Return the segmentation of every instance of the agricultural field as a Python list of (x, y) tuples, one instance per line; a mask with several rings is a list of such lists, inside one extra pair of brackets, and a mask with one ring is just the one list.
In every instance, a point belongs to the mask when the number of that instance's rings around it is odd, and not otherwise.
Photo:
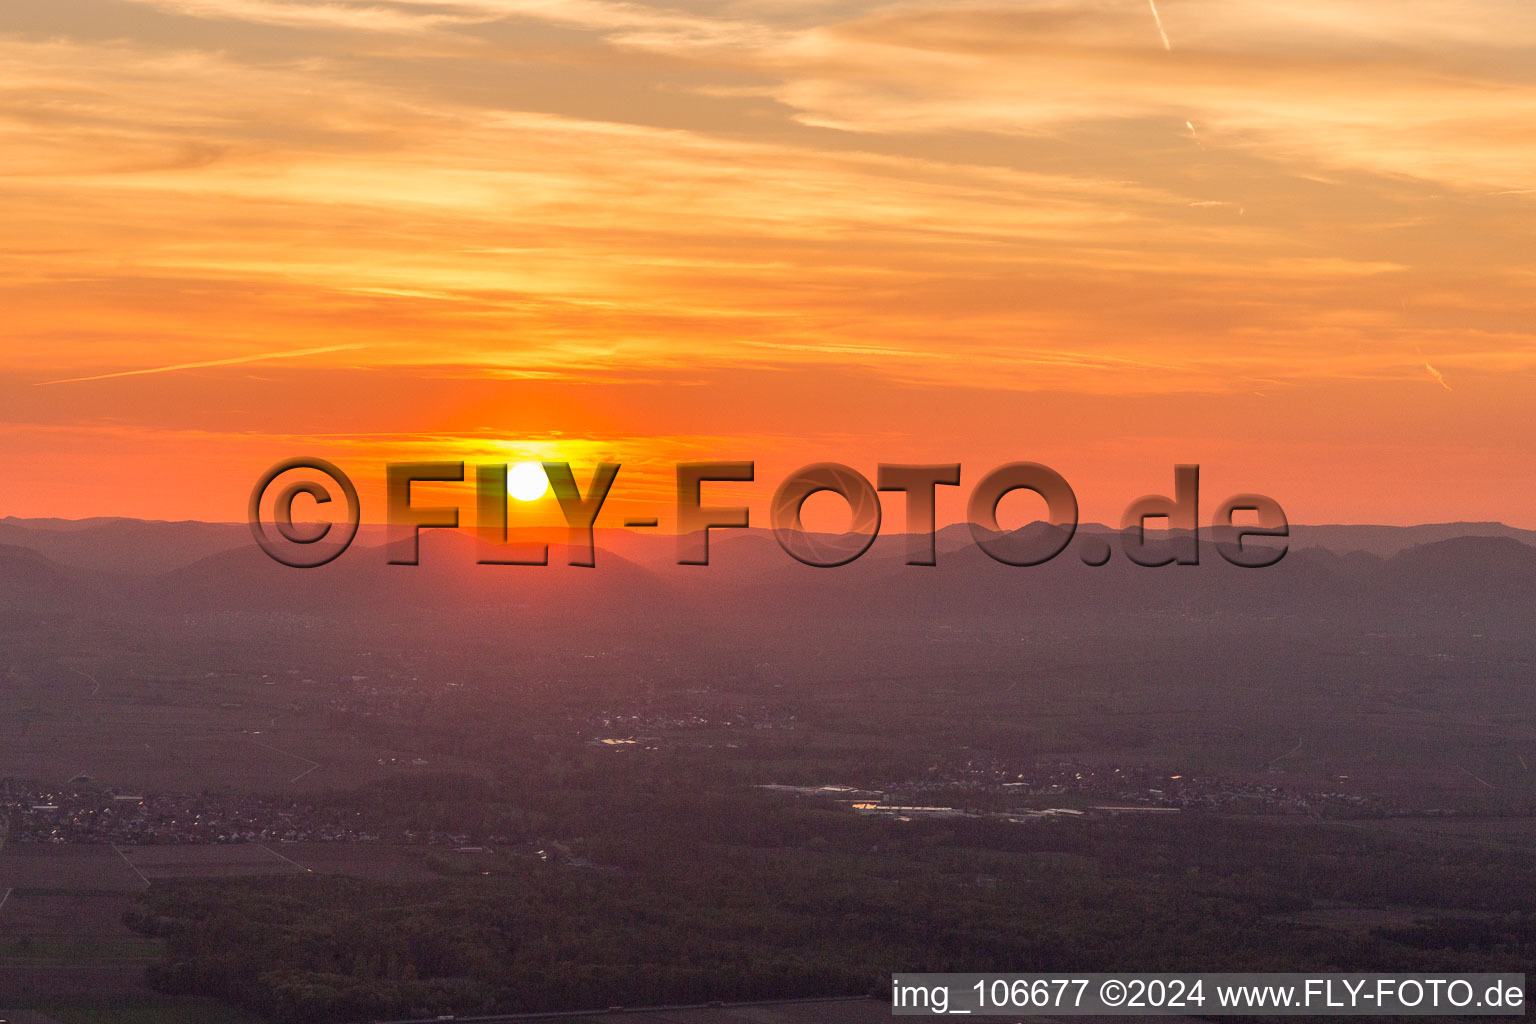
[[(8, 1012), (10, 1006), (31, 1006), (54, 1000), (81, 997), (148, 1000), (156, 998), (144, 983), (144, 969), (160, 955), (160, 944), (133, 933), (123, 923), (123, 915), (134, 899), (132, 891), (40, 888), (13, 890), (0, 906), (0, 992), (5, 996), (0, 1013)], [(80, 874), (81, 864), (72, 864), (49, 879), (34, 871), (34, 879), (57, 884)], [(103, 876), (101, 881), (110, 884), (119, 880)], [(4, 861), (12, 860), (7, 849)]]
[(109, 846), (17, 843), (11, 842), (0, 847), (0, 893), (10, 888), (18, 893), (30, 891), (69, 891), (99, 893), (131, 893), (147, 888), (148, 884), (114, 847)]
[(384, 881), (427, 881), (439, 876), (424, 865), (424, 850), (395, 848), (371, 843), (251, 843), (220, 845), (172, 845), (126, 847), (121, 850), (126, 861), (152, 883), (161, 880), (195, 878), (215, 878), (304, 873), (333, 874)]
[(180, 879), (206, 879), (271, 874), (342, 874), (379, 881), (408, 882), (438, 878), (425, 864), (423, 851), (353, 843), (315, 843), (131, 846), (7, 842), (0, 838), (0, 1016), (18, 1024), (198, 1024), (214, 1020), (239, 1024), (259, 1020), (224, 1004), (156, 993), (145, 984), (145, 969), (163, 955), (162, 943), (127, 929), (123, 916), (149, 885)]

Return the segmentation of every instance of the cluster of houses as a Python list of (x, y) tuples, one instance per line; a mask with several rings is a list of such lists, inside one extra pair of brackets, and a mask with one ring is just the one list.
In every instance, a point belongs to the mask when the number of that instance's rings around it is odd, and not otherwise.
[(7, 780), (0, 789), (0, 813), (11, 841), (86, 844), (205, 844), (262, 842), (377, 842), (461, 846), (472, 842), (468, 834), (392, 830), (363, 820), (361, 813), (336, 807), (318, 807), (294, 801), (236, 794), (141, 794), (89, 788), (68, 788)]

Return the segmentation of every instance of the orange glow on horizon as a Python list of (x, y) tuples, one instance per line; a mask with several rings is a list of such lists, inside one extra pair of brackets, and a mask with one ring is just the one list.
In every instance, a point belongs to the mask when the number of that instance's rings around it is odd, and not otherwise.
[(7, 231), (0, 375), (2, 515), (237, 520), (260, 471), (288, 455), (318, 454), (353, 471), (368, 501), (388, 460), (570, 461), (583, 482), (599, 460), (625, 464), (604, 518), (665, 513), (676, 461), (757, 459), (758, 483), (719, 491), (765, 507), (778, 479), (810, 461), (844, 461), (873, 478), (876, 462), (962, 462), (961, 496), (941, 497), (941, 521), (958, 519), (969, 483), (1006, 460), (1044, 461), (1077, 489), (1084, 520), (1111, 522), (1135, 495), (1168, 490), (1175, 462), (1200, 462), (1212, 495), (1250, 489), (1275, 496), (1295, 523), (1493, 520), (1535, 527), (1529, 411), (1536, 396), (1534, 281), (1536, 8), (1510, 0), (1313, 0), (1254, 6), (1213, 0), (842, 3), (655, 4), (594, 0), (87, 0), (111, 33), (45, 4), (0, 11), (0, 138)]

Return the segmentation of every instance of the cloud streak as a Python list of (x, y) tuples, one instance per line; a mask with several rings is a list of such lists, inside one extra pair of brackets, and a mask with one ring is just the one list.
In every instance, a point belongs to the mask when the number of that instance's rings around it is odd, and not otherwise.
[(1162, 20), (1158, 11), (1155, 0), (1148, 0), (1148, 4), (1165, 51), (1172, 51), (1171, 43), (1163, 25)]
[(217, 359), (182, 363), (37, 382), (35, 386), (42, 386), (104, 380), (176, 372), (180, 371), (294, 359), (356, 349), (364, 347), (359, 345), (334, 345), (306, 349), (271, 352)]

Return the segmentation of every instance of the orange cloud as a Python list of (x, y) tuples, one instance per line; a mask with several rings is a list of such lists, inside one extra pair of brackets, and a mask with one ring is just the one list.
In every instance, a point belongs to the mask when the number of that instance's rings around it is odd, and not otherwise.
[[(63, 445), (89, 459), (96, 431), (132, 430), (216, 459), (223, 437), (282, 456), (303, 438), (372, 457), (443, 447), (475, 456), (570, 448), (652, 461), (713, 448), (858, 452), (965, 444), (1003, 456), (1021, 404), (1049, 403), (1054, 417), (1035, 424), (1060, 454), (1134, 443), (1144, 426), (1105, 417), (1114, 402), (1179, 414), (1182, 460), (1231, 449), (1231, 414), (1249, 401), (1283, 404), (1308, 438), (1369, 408), (1378, 418), (1356, 448), (1328, 448), (1335, 520), (1369, 507), (1361, 470), (1430, 415), (1459, 439), (1431, 470), (1449, 481), (1477, 435), (1500, 453), (1506, 403), (1531, 391), (1536, 352), (1529, 316), (1534, 14), (1511, 0), (1352, 0), (1243, 5), (1204, 0), (886, 4), (749, 1), (719, 7), (584, 0), (89, 0), (113, 15), (113, 42), (47, 8), (0, 13), (0, 145), (6, 154), (3, 377), (15, 447), (0, 460), (14, 482), (7, 511), (112, 511), (124, 490), (49, 479)], [(314, 412), (343, 376), (389, 396), (350, 395), (324, 423)], [(1455, 376), (1456, 396), (1422, 393), (1425, 370)], [(1124, 461), (1084, 456), (1111, 489)]]

